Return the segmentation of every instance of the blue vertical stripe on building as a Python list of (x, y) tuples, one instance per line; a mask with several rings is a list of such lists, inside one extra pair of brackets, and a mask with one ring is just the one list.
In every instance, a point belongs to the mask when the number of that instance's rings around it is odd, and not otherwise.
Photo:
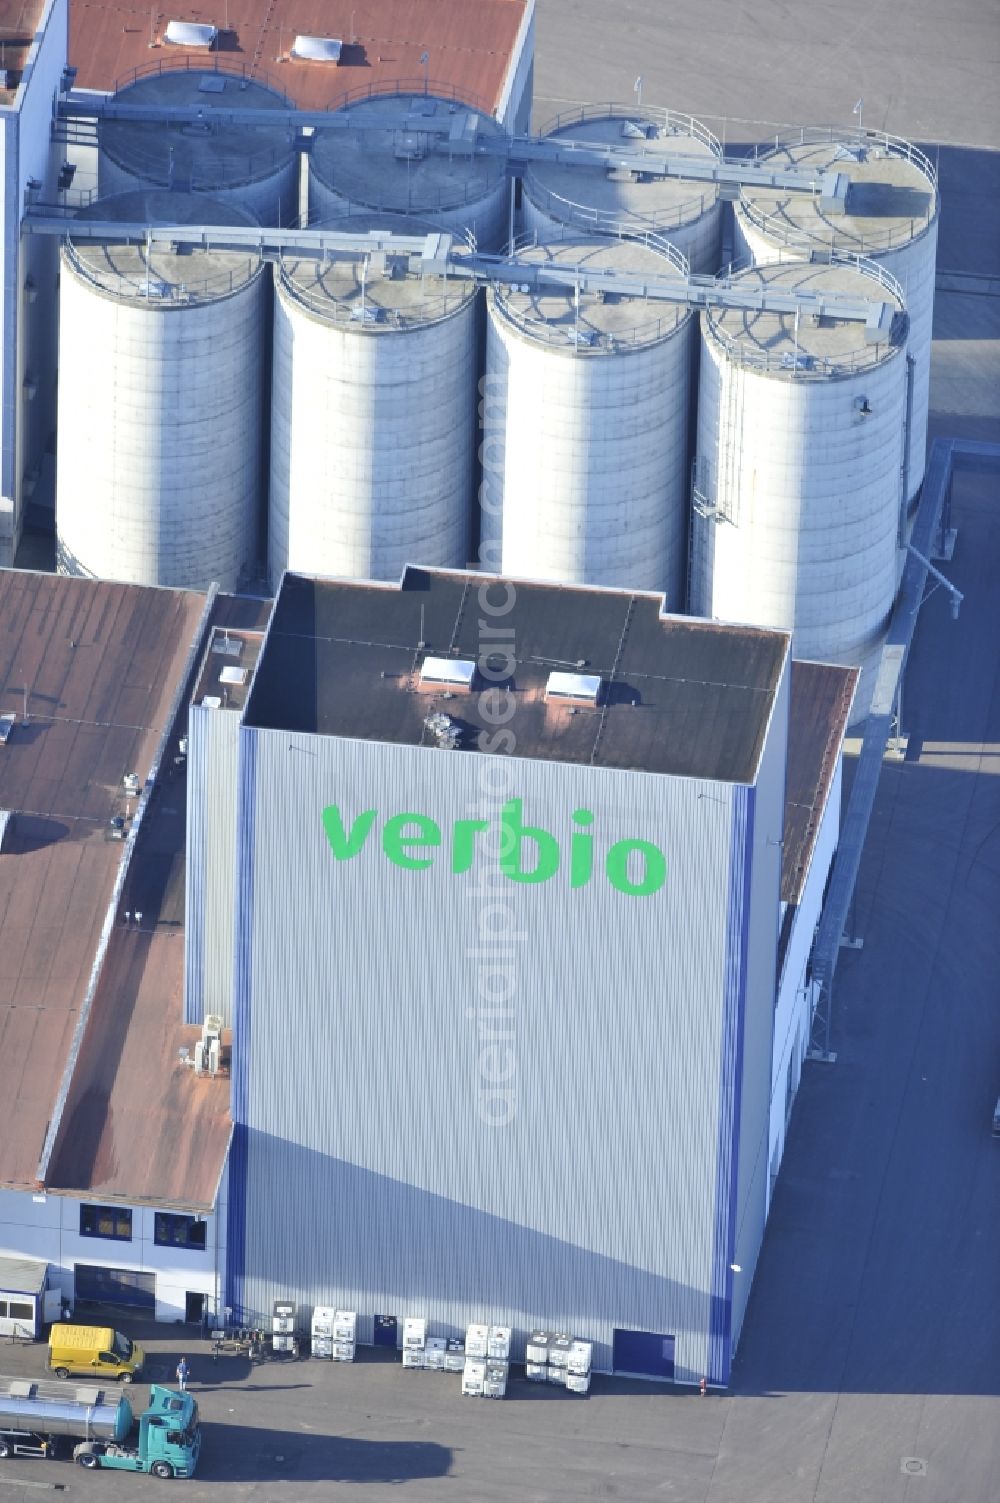
[(230, 1156), (226, 1281), (227, 1299), (237, 1323), (243, 1323), (244, 1307), (248, 1133), (247, 1123), (251, 1013), (257, 737), (256, 730), (240, 726), (236, 876), (236, 900), (233, 1023), (231, 1112), (235, 1126)]
[(709, 1380), (714, 1384), (728, 1384), (732, 1346), (732, 1290), (736, 1224), (743, 1039), (749, 937), (750, 893), (755, 793), (751, 787), (734, 788), (728, 901), (720, 1075), (713, 1275), (709, 1340)]

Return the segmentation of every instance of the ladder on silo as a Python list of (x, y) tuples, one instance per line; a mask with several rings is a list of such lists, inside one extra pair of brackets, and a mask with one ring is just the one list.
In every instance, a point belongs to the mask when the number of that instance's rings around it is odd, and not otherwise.
[(714, 521), (724, 521), (738, 527), (740, 515), (744, 413), (743, 393), (744, 385), (737, 368), (730, 364), (724, 368), (725, 391), (720, 406), (716, 494), (714, 500)]

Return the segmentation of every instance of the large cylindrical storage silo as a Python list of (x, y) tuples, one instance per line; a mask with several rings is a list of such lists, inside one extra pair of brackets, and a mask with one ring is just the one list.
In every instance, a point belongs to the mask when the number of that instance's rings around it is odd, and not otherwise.
[(877, 262), (901, 284), (909, 317), (907, 421), (909, 437), (905, 458), (904, 483), (909, 507), (917, 501), (925, 470), (939, 203), (935, 169), (925, 155), (906, 142), (879, 132), (811, 127), (759, 154), (759, 159), (775, 166), (845, 174), (850, 181), (845, 214), (823, 209), (819, 196), (785, 190), (745, 188), (735, 213), (737, 255), (758, 263), (828, 251), (860, 255)]
[(863, 667), (853, 720), (868, 713), (876, 666), (894, 601), (903, 506), (901, 484), (907, 322), (899, 286), (853, 264), (788, 262), (744, 271), (734, 282), (748, 289), (832, 293), (889, 303), (896, 311), (882, 343), (867, 343), (864, 323), (802, 314), (717, 309), (703, 314), (689, 608), (707, 618), (791, 630), (796, 657)]
[(316, 131), (309, 159), (309, 221), (326, 220), (346, 214), (375, 211), (428, 217), (443, 231), (471, 232), (480, 250), (497, 250), (508, 237), (510, 187), (504, 154), (476, 155), (456, 144), (452, 150), (431, 149), (433, 141), (448, 143), (450, 133), (467, 136), (472, 132), (502, 140), (503, 130), (496, 120), (454, 100), (423, 94), (415, 96), (391, 94), (372, 98), (338, 111), (338, 128)]
[(552, 146), (565, 146), (562, 161), (532, 161), (523, 178), (522, 229), (542, 241), (593, 234), (638, 235), (652, 233), (664, 236), (687, 259), (693, 272), (715, 274), (720, 264), (721, 206), (717, 184), (678, 177), (651, 176), (632, 170), (572, 164), (572, 144), (588, 147), (610, 146), (625, 149), (635, 156), (690, 156), (703, 163), (721, 160), (721, 144), (707, 128), (690, 116), (667, 112), (635, 111), (626, 113), (610, 105), (560, 117), (548, 127), (545, 138)]
[[(270, 574), (275, 587), (283, 569), (342, 576), (398, 580), (406, 563), (461, 568), (468, 564), (473, 491), (476, 384), (476, 287), (473, 281), (421, 272), (419, 259), (391, 251), (322, 261), (287, 255), (275, 274), (269, 542)], [(383, 215), (337, 219), (336, 229), (361, 234), (377, 229), (415, 237), (433, 230), (423, 222)]]
[[(257, 253), (193, 249), (181, 254), (168, 247), (93, 242), (71, 236), (62, 251), (56, 520), (58, 572), (143, 584), (204, 589), (214, 580), (230, 591), (255, 570), (258, 556), (263, 357), (270, 289)], [(231, 206), (199, 196), (155, 192), (126, 194), (99, 201), (81, 217), (144, 224), (250, 224), (250, 218)]]
[(115, 102), (128, 105), (190, 107), (202, 113), (201, 121), (140, 122), (123, 119), (99, 119), (98, 181), (101, 196), (152, 188), (208, 194), (219, 201), (243, 207), (262, 225), (288, 225), (297, 222), (299, 210), (299, 161), (293, 128), (284, 120), (266, 128), (220, 124), (213, 112), (236, 108), (274, 110), (290, 108), (287, 100), (278, 91), (228, 72), (174, 68), (144, 77), (115, 93)]
[(541, 264), (675, 280), (687, 270), (682, 256), (658, 254), (639, 242), (591, 239), (528, 247), (517, 254), (525, 269), (525, 284), (492, 289), (488, 303), (487, 367), (482, 396), (482, 563), (505, 574), (568, 583), (666, 591), (668, 609), (684, 609), (689, 394), (694, 320), (686, 305), (545, 283), (526, 291), (533, 267)]

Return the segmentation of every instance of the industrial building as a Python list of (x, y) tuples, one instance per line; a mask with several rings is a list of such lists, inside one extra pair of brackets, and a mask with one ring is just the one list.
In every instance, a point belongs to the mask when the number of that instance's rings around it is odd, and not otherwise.
[[(15, 572), (0, 573), (2, 682), (24, 675), (27, 692), (0, 699), (16, 724), (0, 751), (0, 1087), (0, 1254), (39, 1263), (35, 1321), (52, 1300), (128, 1306), (163, 1319), (264, 1318), (273, 1298), (293, 1299), (304, 1328), (313, 1305), (333, 1301), (358, 1309), (360, 1340), (386, 1339), (413, 1312), (447, 1333), (475, 1317), (566, 1326), (595, 1340), (597, 1367), (683, 1381), (727, 1381), (813, 1016), (809, 955), (837, 837), (841, 748), (857, 671), (790, 660), (787, 634), (664, 616), (662, 597), (409, 569), (395, 586), (285, 577), (277, 604)], [(504, 823), (520, 835), (518, 863), (506, 870), (493, 838)]]
[[(285, 577), (256, 664), (232, 646), (241, 700), (220, 714), (215, 693), (190, 712), (187, 1022), (228, 1006), (234, 1041), (226, 1301), (251, 1321), (280, 1299), (357, 1308), (362, 1342), (415, 1311), (447, 1335), (482, 1317), (526, 1330), (555, 1323), (594, 1340), (597, 1367), (689, 1381), (727, 1382), (812, 1013), (806, 963), (837, 827), (839, 751), (857, 678), (852, 670), (797, 664), (797, 683), (810, 708), (790, 735), (791, 661), (787, 634), (667, 617), (661, 597), (408, 569), (397, 586)], [(509, 864), (495, 842), (507, 821), (521, 853)], [(786, 774), (794, 767), (795, 808), (786, 812)]]

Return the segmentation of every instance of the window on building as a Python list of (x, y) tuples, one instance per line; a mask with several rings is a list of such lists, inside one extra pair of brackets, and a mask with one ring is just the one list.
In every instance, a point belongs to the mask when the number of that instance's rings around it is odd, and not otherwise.
[(155, 1217), (154, 1240), (157, 1245), (186, 1248), (194, 1250), (204, 1250), (206, 1246), (206, 1221), (188, 1215), (167, 1213), (157, 1213)]
[(0, 1298), (0, 1319), (31, 1322), (34, 1317), (34, 1310), (31, 1304)]
[(127, 1208), (111, 1206), (81, 1205), (80, 1212), (80, 1236), (127, 1241), (132, 1241), (132, 1211)]

